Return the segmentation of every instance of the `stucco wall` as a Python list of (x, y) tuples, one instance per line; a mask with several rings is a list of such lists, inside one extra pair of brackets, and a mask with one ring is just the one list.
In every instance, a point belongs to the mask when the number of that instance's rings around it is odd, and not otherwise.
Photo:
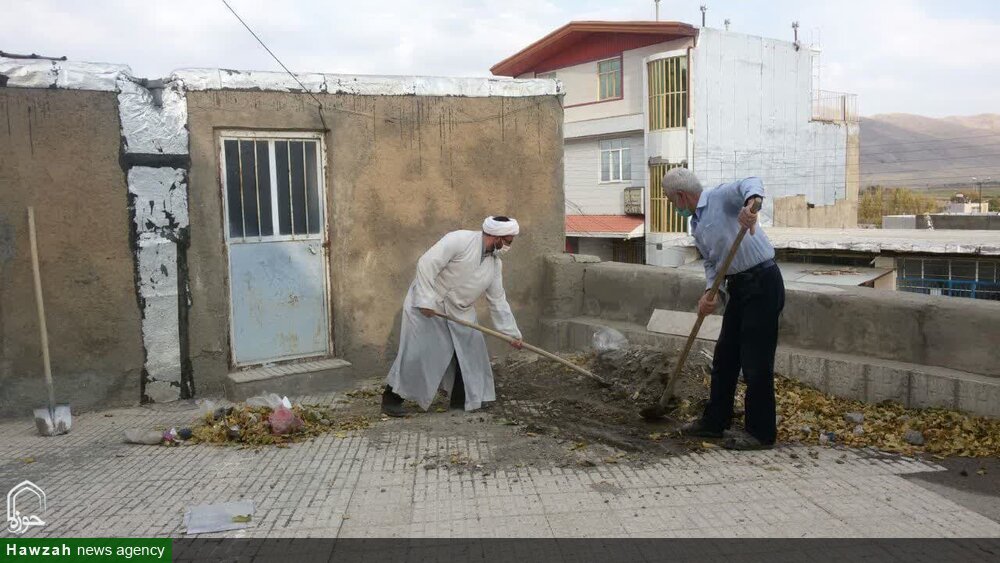
[[(327, 126), (327, 210), (329, 219), (331, 292), (335, 355), (353, 363), (358, 370), (381, 374), (396, 353), (401, 302), (414, 274), (416, 259), (444, 233), (461, 228), (479, 229), (484, 215), (506, 213), (519, 219), (523, 231), (504, 263), (507, 295), (527, 340), (536, 335), (541, 306), (543, 255), (564, 250), (562, 135), (562, 112), (558, 97), (494, 98), (322, 95)], [(227, 276), (218, 167), (217, 130), (229, 128), (306, 131), (322, 130), (316, 105), (308, 95), (270, 92), (211, 91), (187, 93), (192, 165), (190, 176), (191, 245), (188, 260), (192, 297), (189, 337), (194, 380), (199, 394), (213, 393), (228, 369), (229, 346)], [(489, 323), (481, 308), (480, 319)]]
[(143, 353), (140, 331), (140, 314), (136, 295), (125, 175), (119, 163), (120, 131), (116, 96), (114, 92), (21, 88), (0, 88), (0, 113), (6, 120), (0, 128), (0, 345), (0, 415), (24, 415), (45, 402), (41, 354), (33, 288), (26, 206), (35, 206), (41, 274), (57, 400), (70, 402), (76, 410), (108, 405), (134, 404), (138, 402)]

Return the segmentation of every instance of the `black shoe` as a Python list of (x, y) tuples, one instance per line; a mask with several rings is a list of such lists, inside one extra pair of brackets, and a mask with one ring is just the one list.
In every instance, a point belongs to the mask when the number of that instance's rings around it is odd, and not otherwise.
[(387, 385), (386, 386), (382, 396), (381, 408), (381, 412), (389, 416), (396, 417), (402, 417), (406, 415), (403, 405), (404, 399), (400, 396), (392, 391), (391, 386)]
[(727, 437), (723, 444), (724, 449), (747, 451), (754, 450), (772, 449), (773, 444), (764, 443), (745, 431), (737, 431), (727, 433)]
[(680, 433), (685, 436), (693, 437), (716, 438), (723, 438), (723, 431), (715, 431), (706, 427), (701, 419), (696, 420), (685, 424), (680, 429)]

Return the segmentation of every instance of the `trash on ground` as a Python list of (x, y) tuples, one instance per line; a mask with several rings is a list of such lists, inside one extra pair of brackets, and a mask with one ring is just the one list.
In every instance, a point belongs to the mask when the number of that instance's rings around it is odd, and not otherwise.
[(303, 426), (303, 421), (291, 410), (290, 406), (285, 408), (284, 404), (271, 412), (268, 418), (273, 433), (281, 435), (286, 435), (296, 431)]
[(157, 445), (161, 443), (163, 439), (163, 433), (155, 430), (129, 429), (125, 431), (124, 436), (127, 443), (147, 445)]
[(254, 512), (254, 501), (238, 501), (227, 503), (203, 505), (190, 507), (185, 513), (184, 522), (187, 534), (198, 534), (243, 529), (251, 526)]
[(592, 345), (594, 350), (599, 353), (613, 350), (617, 350), (626, 347), (628, 344), (627, 338), (619, 331), (615, 329), (607, 327), (603, 327), (595, 331), (592, 340)]
[[(333, 433), (338, 437), (346, 437), (346, 431), (365, 429), (372, 424), (371, 417), (339, 413), (327, 406), (299, 404), (294, 404), (285, 397), (279, 397), (274, 393), (251, 398), (254, 404), (240, 403), (227, 408), (218, 407), (201, 409), (202, 416), (195, 427), (190, 429), (192, 443), (235, 444), (251, 447), (270, 445), (282, 447), (289, 443), (302, 441), (324, 434)], [(178, 431), (178, 438), (185, 429)]]

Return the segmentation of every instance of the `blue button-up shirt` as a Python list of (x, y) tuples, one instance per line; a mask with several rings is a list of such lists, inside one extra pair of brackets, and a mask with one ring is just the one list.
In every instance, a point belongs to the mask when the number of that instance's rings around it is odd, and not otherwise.
[[(703, 191), (691, 221), (693, 234), (697, 248), (704, 259), (704, 264), (706, 275), (706, 289), (711, 287), (740, 229), (738, 214), (749, 198), (756, 196), (764, 197), (764, 190), (761, 180), (756, 177), (750, 177), (739, 181), (720, 185), (715, 188)], [(742, 272), (770, 259), (774, 258), (776, 252), (758, 223), (753, 236), (748, 232), (744, 238), (726, 275)]]

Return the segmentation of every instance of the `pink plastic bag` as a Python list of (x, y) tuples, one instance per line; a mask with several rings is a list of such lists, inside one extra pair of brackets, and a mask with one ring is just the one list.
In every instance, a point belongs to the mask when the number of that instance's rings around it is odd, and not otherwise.
[(269, 416), (269, 420), (273, 434), (284, 435), (296, 431), (302, 427), (303, 421), (291, 410), (282, 406), (274, 410)]

